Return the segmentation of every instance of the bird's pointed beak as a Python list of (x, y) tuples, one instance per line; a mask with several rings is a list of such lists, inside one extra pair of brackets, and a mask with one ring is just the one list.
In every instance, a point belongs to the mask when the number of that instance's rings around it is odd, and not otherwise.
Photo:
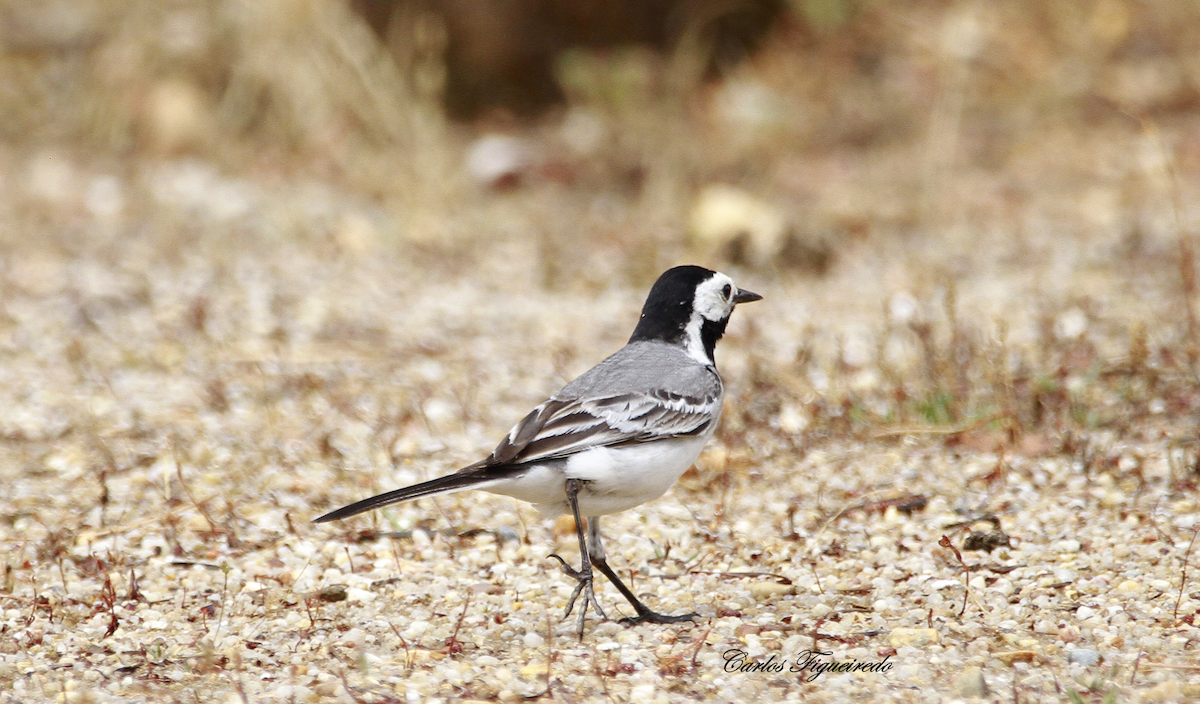
[(733, 303), (736, 304), (746, 303), (761, 300), (763, 297), (759, 294), (740, 288), (733, 298)]

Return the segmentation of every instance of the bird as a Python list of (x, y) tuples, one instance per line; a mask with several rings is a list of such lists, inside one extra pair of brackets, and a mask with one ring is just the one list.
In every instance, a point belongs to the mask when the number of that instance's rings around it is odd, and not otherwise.
[(626, 586), (608, 564), (600, 532), (600, 517), (630, 509), (662, 496), (695, 461), (717, 428), (725, 390), (713, 354), (736, 305), (761, 300), (761, 295), (738, 287), (728, 275), (694, 265), (680, 265), (665, 271), (651, 287), (634, 330), (626, 345), (561, 389), (519, 421), (489, 456), (448, 475), (367, 498), (315, 518), (316, 523), (338, 520), (398, 502), (472, 489), (510, 496), (533, 504), (547, 517), (569, 513), (574, 519), (581, 557), (579, 570), (556, 554), (549, 555), (576, 584), (562, 619), (568, 619), (582, 593), (577, 629), (582, 642), (589, 603), (603, 620), (609, 619), (595, 597), (593, 568), (603, 574), (632, 606), (636, 615), (619, 620), (626, 625), (645, 623), (667, 624), (695, 620), (698, 614), (668, 615), (652, 611)]

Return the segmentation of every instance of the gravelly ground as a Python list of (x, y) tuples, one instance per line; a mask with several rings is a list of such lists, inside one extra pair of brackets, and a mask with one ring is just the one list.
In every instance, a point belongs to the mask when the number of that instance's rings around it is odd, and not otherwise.
[[(6, 566), (0, 609), (0, 681), (6, 702), (518, 700), (547, 690), (564, 701), (932, 700), (1062, 701), (1074, 690), (1083, 700), (1176, 701), (1200, 697), (1196, 647), (1200, 586), (1181, 568), (1200, 515), (1186, 465), (1194, 460), (1195, 391), (1164, 375), (1142, 408), (1088, 390), (1099, 372), (1078, 373), (1065, 381), (1086, 409), (1124, 421), (1042, 426), (1012, 438), (984, 420), (953, 427), (876, 419), (844, 432), (812, 411), (844, 385), (869, 398), (888, 374), (869, 363), (882, 347), (900, 370), (919, 368), (919, 348), (903, 335), (879, 345), (887, 320), (930, 304), (919, 268), (881, 252), (860, 252), (821, 281), (737, 271), (737, 278), (768, 299), (739, 311), (718, 356), (730, 390), (723, 429), (695, 469), (658, 502), (605, 520), (611, 562), (656, 609), (701, 614), (696, 625), (634, 627), (590, 620), (582, 643), (559, 618), (573, 584), (546, 559), (551, 551), (577, 558), (572, 530), (506, 498), (472, 493), (406, 504), (339, 524), (314, 526), (308, 520), (350, 500), (454, 469), (479, 457), (533, 404), (624, 342), (645, 289), (630, 283), (547, 292), (535, 284), (536, 252), (516, 246), (457, 269), (422, 257), (356, 256), (320, 246), (282, 245), (214, 255), (131, 241), (71, 256), (28, 250), (8, 257), (0, 322), (0, 519)], [(1152, 367), (1178, 339), (1171, 284), (1156, 270), (1115, 274), (1053, 256), (1039, 268), (986, 266), (964, 276), (955, 305), (985, 336), (1002, 326), (1013, 351), (1033, 349), (1047, 310), (1062, 339), (1088, 341), (1103, 366), (1122, 363), (1135, 323), (1149, 331)], [(814, 650), (823, 663), (875, 665), (875, 672), (790, 671)], [(965, 549), (998, 527), (1010, 542), (988, 551)], [(604, 585), (599, 597), (611, 614), (629, 615), (615, 591)]]

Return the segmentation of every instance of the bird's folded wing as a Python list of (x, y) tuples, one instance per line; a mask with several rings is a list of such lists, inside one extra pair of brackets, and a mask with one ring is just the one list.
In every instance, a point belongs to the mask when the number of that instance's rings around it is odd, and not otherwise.
[(592, 398), (565, 400), (551, 399), (535, 409), (511, 430), (509, 434), (483, 464), (494, 465), (526, 463), (561, 458), (594, 446), (608, 446), (701, 434), (716, 420), (719, 413), (720, 396), (715, 394), (695, 397), (659, 390), (645, 393), (626, 393)]

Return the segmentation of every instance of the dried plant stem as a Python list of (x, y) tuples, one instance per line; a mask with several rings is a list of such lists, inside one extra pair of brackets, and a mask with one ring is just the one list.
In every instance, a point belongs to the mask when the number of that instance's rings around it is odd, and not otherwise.
[(949, 536), (943, 535), (938, 544), (942, 547), (952, 550), (963, 569), (964, 577), (964, 603), (958, 615), (961, 619), (965, 611), (969, 598), (969, 583), (970, 569), (966, 564), (962, 557), (961, 553), (953, 544)]
[(1193, 381), (1200, 385), (1200, 321), (1197, 316), (1196, 305), (1197, 294), (1200, 288), (1197, 282), (1194, 235), (1183, 219), (1183, 207), (1179, 177), (1171, 154), (1156, 123), (1152, 119), (1141, 117), (1140, 121), (1144, 134), (1153, 141), (1159, 155), (1157, 162), (1161, 170), (1161, 175), (1169, 200), (1171, 213), (1178, 241), (1178, 261), (1183, 298), (1188, 343), (1186, 354)]
[(1180, 585), (1173, 613), (1173, 619), (1178, 621), (1178, 613), (1187, 579), (1187, 571), (1190, 554), (1198, 535), (1200, 535), (1200, 525), (1194, 531), (1184, 555), (1180, 578)]

